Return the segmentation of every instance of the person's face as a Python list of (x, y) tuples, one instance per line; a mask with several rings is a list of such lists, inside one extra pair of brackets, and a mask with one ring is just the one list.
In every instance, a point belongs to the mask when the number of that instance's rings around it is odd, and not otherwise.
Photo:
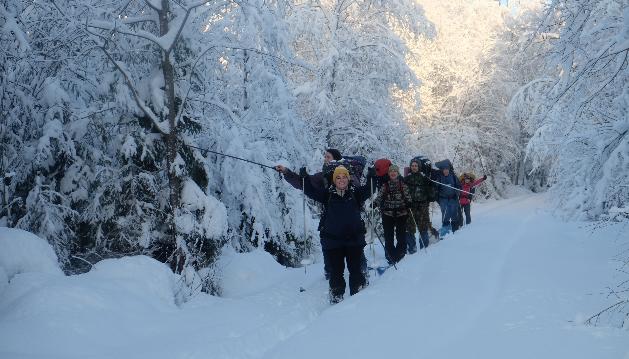
[(334, 180), (334, 183), (337, 189), (342, 190), (346, 189), (348, 187), (349, 179), (345, 174), (340, 174), (336, 176)]
[(448, 176), (449, 174), (449, 170), (448, 168), (444, 168), (442, 171), (442, 172), (444, 176)]
[(472, 180), (468, 177), (465, 177), (465, 183), (470, 183), (471, 181)]
[(398, 175), (399, 175), (397, 171), (393, 170), (388, 172), (389, 178), (393, 180), (397, 179)]
[(412, 173), (416, 173), (419, 172), (419, 166), (417, 162), (412, 162), (410, 166), (411, 171)]
[(325, 152), (324, 155), (324, 163), (327, 164), (334, 159), (332, 154), (328, 152)]

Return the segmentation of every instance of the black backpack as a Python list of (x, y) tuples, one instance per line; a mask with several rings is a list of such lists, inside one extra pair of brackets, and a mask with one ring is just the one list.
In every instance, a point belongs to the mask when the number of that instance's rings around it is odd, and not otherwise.
[(421, 156), (417, 156), (412, 159), (412, 162), (418, 162), (420, 166), (420, 172), (422, 173), (426, 176), (430, 176), (431, 174), (432, 167), (432, 163), (427, 157), (423, 156), (419, 155)]
[(339, 166), (343, 166), (348, 169), (350, 176), (351, 181), (354, 186), (359, 186), (361, 181), (364, 169), (366, 165), (366, 158), (361, 156), (351, 156), (347, 157), (343, 157), (341, 160), (335, 161), (331, 161), (327, 164), (324, 165), (322, 170), (324, 181), (324, 185), (326, 189), (334, 182), (332, 177), (335, 169)]

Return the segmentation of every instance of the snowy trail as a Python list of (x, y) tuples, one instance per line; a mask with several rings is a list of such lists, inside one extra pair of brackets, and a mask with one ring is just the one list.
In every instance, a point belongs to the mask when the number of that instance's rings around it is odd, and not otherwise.
[(566, 224), (557, 224), (540, 209), (543, 199), (537, 195), (488, 204), (486, 210), (473, 212), (475, 223), (431, 248), (428, 255), (423, 254), (407, 257), (397, 271), (390, 271), (374, 286), (326, 312), (305, 330), (277, 346), (264, 358), (289, 358), (300, 352), (300, 358), (348, 357), (373, 358), (389, 357), (474, 358), (548, 358), (552, 357), (591, 358), (615, 358), (629, 354), (628, 335), (622, 331), (610, 336), (601, 335), (601, 330), (575, 326), (569, 321), (584, 319), (577, 316), (594, 312), (599, 304), (586, 294), (601, 286), (599, 281), (613, 270), (613, 264), (605, 265), (614, 253), (607, 250), (591, 253), (602, 246), (587, 246), (587, 234)]
[[(586, 327), (579, 323), (606, 304), (604, 297), (597, 293), (614, 282), (612, 275), (618, 265), (610, 260), (617, 253), (619, 230), (603, 231), (593, 236), (578, 223), (558, 223), (545, 212), (544, 196), (529, 195), (508, 200), (473, 205), (473, 224), (423, 251), (405, 258), (399, 265), (399, 270), (389, 269), (382, 277), (373, 277), (367, 289), (335, 306), (326, 303), (327, 284), (323, 278), (321, 264), (311, 265), (305, 275), (303, 269), (284, 269), (263, 252), (225, 255), (225, 297), (200, 296), (180, 307), (154, 300), (155, 295), (135, 292), (135, 283), (111, 282), (91, 274), (69, 277), (25, 277), (3, 296), (0, 290), (0, 357), (4, 359), (37, 358), (210, 358), (214, 359), (261, 358), (434, 358), (629, 358), (629, 335), (626, 330)], [(123, 274), (142, 279), (140, 274), (124, 269)], [(146, 271), (147, 279), (155, 275)]]

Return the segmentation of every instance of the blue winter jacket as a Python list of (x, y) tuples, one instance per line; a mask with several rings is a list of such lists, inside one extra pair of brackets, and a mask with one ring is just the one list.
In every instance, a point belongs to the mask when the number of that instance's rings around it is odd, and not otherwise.
[(439, 199), (450, 199), (457, 198), (460, 192), (450, 187), (461, 189), (460, 181), (455, 174), (451, 170), (448, 176), (444, 176), (442, 172), (440, 171), (434, 173), (434, 180), (436, 181), (451, 186), (449, 187), (439, 184), (438, 185), (438, 195)]
[(366, 244), (365, 239), (365, 225), (361, 217), (361, 211), (365, 200), (371, 196), (369, 182), (365, 185), (358, 187), (350, 186), (342, 197), (337, 193), (335, 187), (331, 186), (329, 189), (325, 189), (313, 186), (309, 181), (305, 181), (304, 193), (310, 198), (324, 205), (324, 209), (319, 228), (322, 247), (324, 250), (345, 247), (359, 246), (363, 248)]

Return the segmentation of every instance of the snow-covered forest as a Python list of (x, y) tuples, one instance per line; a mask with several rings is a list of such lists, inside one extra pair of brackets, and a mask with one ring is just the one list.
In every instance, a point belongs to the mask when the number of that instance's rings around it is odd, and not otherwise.
[[(629, 280), (629, 1), (615, 0), (0, 0), (0, 357), (5, 358), (347, 358), (420, 357), (443, 358), (628, 358)], [(395, 262), (373, 236), (381, 226), (373, 208), (376, 200), (357, 200), (356, 220), (371, 237), (360, 256), (372, 277), (342, 303), (333, 301), (319, 225), (324, 206), (306, 198), (304, 169), (311, 174), (321, 171), (326, 148), (368, 159), (361, 178), (366, 194), (375, 161), (386, 157), (403, 170), (415, 156), (451, 161), (457, 174), (472, 173), (481, 178), (474, 196), (474, 220), (456, 233), (433, 235), (428, 246)], [(426, 204), (426, 220), (440, 230), (447, 226), (434, 198)], [(293, 187), (283, 166), (301, 173), (303, 192)], [(351, 295), (352, 270), (347, 256)]]
[(295, 169), (304, 166), (314, 172), (320, 168), (324, 148), (337, 148), (347, 155), (362, 155), (371, 160), (386, 157), (401, 165), (420, 153), (434, 160), (451, 158), (455, 168), (491, 176), (481, 191), (484, 198), (503, 199), (514, 185), (550, 194), (557, 215), (564, 219), (621, 222), (629, 220), (629, 4), (622, 0), (559, 0), (539, 2), (408, 0), (367, 1), (333, 0), (294, 1), (120, 0), (107, 1), (36, 0), (0, 0), (0, 174), (0, 225), (24, 229), (49, 241), (66, 273), (84, 273), (102, 259), (143, 254), (168, 264), (180, 276), (189, 296), (199, 291), (221, 294), (221, 274), (214, 266), (225, 250), (245, 252), (262, 247), (286, 267), (298, 266), (304, 252), (316, 247), (318, 207), (311, 205), (303, 211), (301, 193), (287, 186), (273, 169), (215, 154), (226, 153), (269, 166), (281, 163)]

